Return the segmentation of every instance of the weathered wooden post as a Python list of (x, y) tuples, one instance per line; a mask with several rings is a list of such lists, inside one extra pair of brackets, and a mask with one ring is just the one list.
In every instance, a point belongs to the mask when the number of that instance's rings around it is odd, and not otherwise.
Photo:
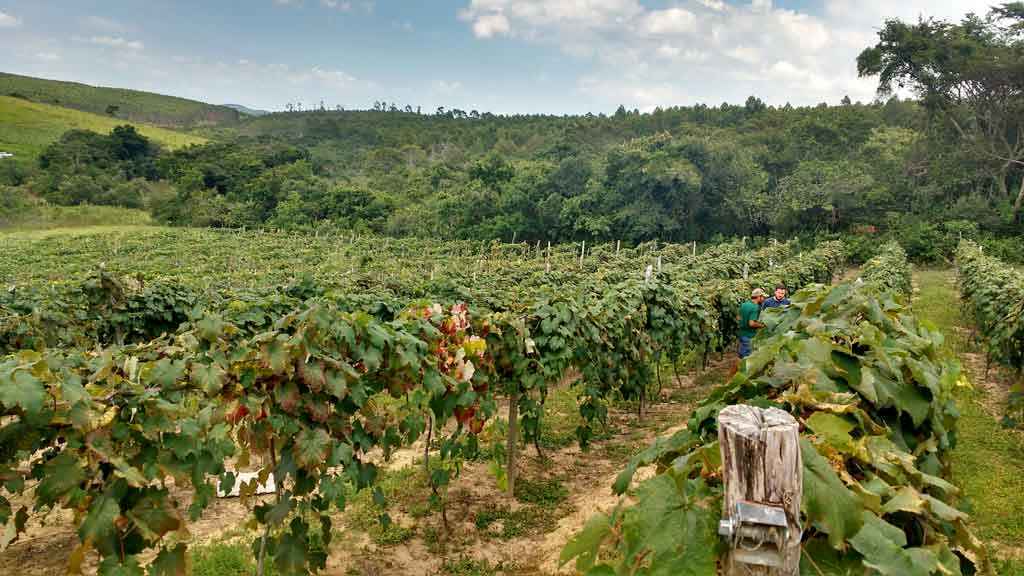
[(764, 409), (743, 405), (734, 405), (723, 408), (718, 417), (718, 433), (725, 489), (719, 534), (726, 538), (729, 546), (722, 565), (724, 576), (798, 576), (799, 570), (801, 533), (800, 512), (802, 493), (802, 460), (800, 451), (798, 422), (788, 413), (775, 408)]

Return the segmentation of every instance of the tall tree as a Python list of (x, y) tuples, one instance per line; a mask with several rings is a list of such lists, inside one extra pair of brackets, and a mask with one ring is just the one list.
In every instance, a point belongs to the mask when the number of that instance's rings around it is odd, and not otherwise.
[[(1024, 171), (1024, 3), (1014, 2), (993, 8), (985, 18), (970, 14), (958, 24), (930, 19), (911, 25), (898, 20), (889, 20), (879, 32), (879, 43), (862, 51), (858, 58), (858, 69), (860, 76), (879, 76), (879, 95), (891, 94), (895, 88), (909, 88), (917, 94), (928, 111), (950, 123), (965, 146), (982, 161), (996, 188), (1006, 198), (1011, 197), (1010, 186)], [(1013, 204), (1013, 213), (1019, 219), (1024, 205), (1024, 178), (1021, 179)]]

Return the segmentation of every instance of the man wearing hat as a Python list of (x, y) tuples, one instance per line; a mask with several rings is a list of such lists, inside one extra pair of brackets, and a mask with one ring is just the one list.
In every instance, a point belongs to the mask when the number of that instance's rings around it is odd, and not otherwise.
[(755, 288), (751, 294), (751, 299), (741, 304), (739, 314), (739, 328), (738, 332), (739, 340), (739, 358), (742, 359), (750, 355), (752, 351), (751, 342), (758, 329), (765, 327), (764, 323), (758, 321), (762, 303), (766, 300), (767, 294), (760, 288)]

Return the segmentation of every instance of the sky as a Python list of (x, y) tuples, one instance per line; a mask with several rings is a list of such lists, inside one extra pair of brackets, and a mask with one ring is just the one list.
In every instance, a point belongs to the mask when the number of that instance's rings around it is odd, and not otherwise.
[(877, 31), (888, 17), (914, 22), (921, 16), (957, 20), (968, 12), (985, 13), (992, 2), (969, 0), (210, 0), (0, 0), (0, 71), (170, 94), (218, 104), (229, 103), (270, 110), (283, 110), (289, 104), (368, 109), (377, 100), (431, 110), (440, 107), (503, 113), (612, 113), (619, 105), (648, 111), (659, 106), (741, 104), (752, 94), (773, 105), (837, 103), (845, 96), (865, 102), (875, 98), (876, 81), (857, 77), (855, 57), (876, 40)]

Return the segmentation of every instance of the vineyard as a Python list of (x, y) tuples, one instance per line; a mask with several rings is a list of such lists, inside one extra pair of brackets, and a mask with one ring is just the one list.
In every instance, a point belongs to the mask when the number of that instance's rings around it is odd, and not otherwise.
[[(736, 403), (783, 407), (803, 425), (805, 556), (828, 573), (945, 574), (988, 565), (948, 475), (957, 414), (952, 392), (962, 381), (957, 363), (942, 352), (942, 335), (915, 320), (909, 308), (910, 270), (901, 247), (890, 244), (860, 272), (860, 280), (827, 287), (843, 267), (843, 246), (828, 242), (805, 252), (788, 242), (623, 246), (619, 244), (533, 245), (267, 233), (145, 228), (118, 232), (11, 234), (0, 239), (0, 277), (9, 288), (0, 295), (0, 481), (4, 548), (19, 543), (33, 518), (52, 510), (69, 510), (78, 543), (63, 562), (69, 570), (115, 574), (183, 574), (190, 568), (190, 531), (247, 470), (258, 476), (239, 487), (253, 565), (259, 573), (300, 574), (329, 570), (329, 558), (348, 543), (338, 515), (371, 495), (373, 522), (387, 528), (392, 455), (412, 453), (423, 475), (425, 513), (451, 532), (452, 489), (468, 466), (485, 463), (492, 487), (516, 498), (540, 485), (525, 452), (551, 463), (549, 430), (571, 420), (576, 444), (585, 450), (607, 438), (617, 419), (639, 428), (684, 374), (733, 354), (738, 306), (754, 288), (784, 283), (794, 292), (792, 307), (763, 316), (770, 327), (734, 378), (711, 390), (684, 427), (633, 456), (615, 483), (615, 493), (631, 495), (622, 506), (592, 518), (563, 551), (562, 560), (587, 573), (713, 573), (720, 491), (714, 418), (721, 407)], [(552, 408), (552, 398), (572, 406), (575, 416)], [(647, 477), (637, 471), (653, 464), (659, 473)], [(256, 495), (263, 484), (274, 486), (270, 495)], [(491, 524), (477, 512), (476, 528)]]
[(617, 492), (626, 492), (638, 467), (657, 464), (660, 473), (635, 487), (636, 503), (597, 517), (564, 549), (563, 560), (576, 559), (577, 568), (587, 573), (714, 573), (722, 475), (716, 431), (716, 413), (727, 405), (741, 403), (789, 410), (807, 431), (799, 446), (804, 466), (805, 565), (833, 573), (958, 574), (965, 559), (976, 569), (985, 566), (984, 551), (966, 523), (968, 515), (957, 509), (958, 489), (943, 478), (948, 475), (947, 453), (954, 443), (957, 415), (952, 394), (960, 378), (959, 366), (940, 352), (942, 336), (919, 324), (900, 301), (909, 296), (909, 269), (900, 246), (891, 245), (865, 267), (863, 282), (805, 289), (794, 298), (793, 306), (770, 320), (775, 326), (734, 379), (713, 391), (694, 413), (685, 429), (659, 441), (633, 459), (614, 485)]
[[(985, 255), (980, 247), (968, 241), (963, 241), (957, 251), (957, 261), (962, 287), (962, 297), (975, 321), (976, 335), (986, 352), (986, 372), (993, 362), (1011, 369), (1020, 377), (1024, 367), (1024, 274), (995, 258)], [(1024, 381), (1011, 390), (1005, 424), (1015, 426), (1024, 421)]]

